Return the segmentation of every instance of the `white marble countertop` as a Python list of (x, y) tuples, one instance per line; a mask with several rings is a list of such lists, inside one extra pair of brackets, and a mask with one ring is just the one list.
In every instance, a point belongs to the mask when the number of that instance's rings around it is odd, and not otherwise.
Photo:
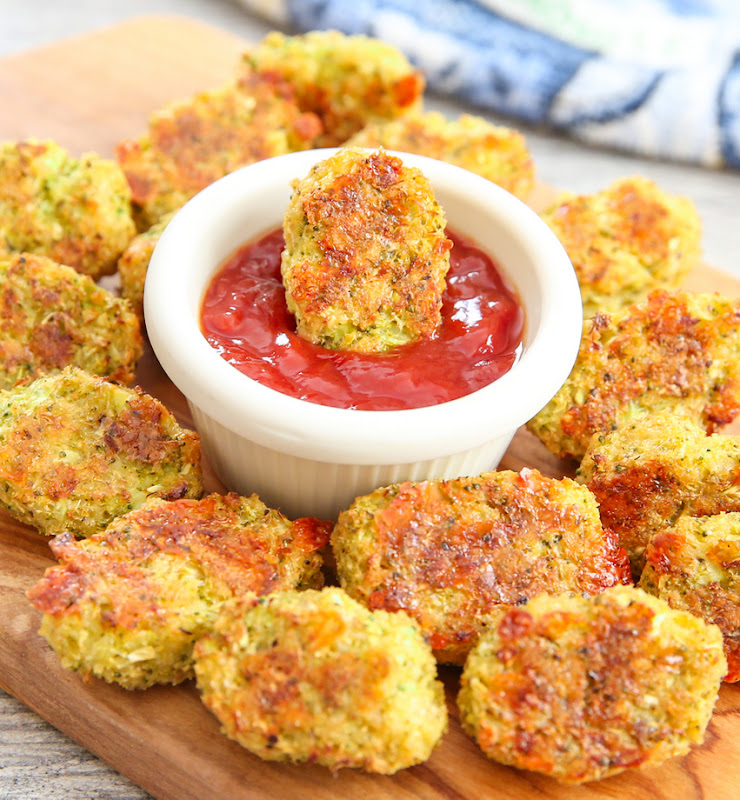
[[(619, 177), (639, 172), (657, 182), (665, 190), (686, 195), (696, 203), (704, 222), (704, 249), (706, 262), (740, 277), (740, 173), (708, 170), (687, 165), (659, 162), (586, 147), (575, 142), (535, 132), (520, 126), (526, 135), (541, 180), (575, 192), (594, 192)], [(93, 797), (108, 800), (141, 800), (150, 796), (0, 690), (0, 799), (9, 800), (88, 800)], [(272, 27), (227, 0), (71, 0), (0, 0), (0, 57), (143, 14), (168, 13), (188, 15), (255, 41)], [(454, 115), (466, 109), (438, 100), (428, 104)]]

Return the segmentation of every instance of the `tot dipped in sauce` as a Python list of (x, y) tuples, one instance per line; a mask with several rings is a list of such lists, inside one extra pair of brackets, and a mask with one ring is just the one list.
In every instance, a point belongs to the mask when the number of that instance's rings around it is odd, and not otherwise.
[(365, 353), (380, 352), (433, 336), (441, 324), (442, 296), (445, 290), (451, 244), (445, 233), (446, 218), (425, 175), (416, 168), (405, 166), (400, 159), (381, 150), (373, 152), (347, 147), (315, 165), (306, 177), (297, 181), (282, 225), (285, 242), (281, 270), (288, 309), (295, 315), (297, 331), (303, 338), (327, 348)]
[(447, 402), (483, 388), (509, 371), (521, 353), (526, 314), (514, 288), (491, 256), (459, 231), (445, 229), (446, 217), (433, 195), (427, 179), (417, 170), (407, 170), (400, 159), (385, 152), (344, 148), (313, 167), (309, 173), (293, 183), (294, 192), (283, 215), (284, 225), (248, 241), (228, 257), (213, 276), (204, 297), (201, 315), (202, 333), (224, 360), (254, 380), (284, 394), (327, 406), (368, 410), (394, 410), (418, 408)]

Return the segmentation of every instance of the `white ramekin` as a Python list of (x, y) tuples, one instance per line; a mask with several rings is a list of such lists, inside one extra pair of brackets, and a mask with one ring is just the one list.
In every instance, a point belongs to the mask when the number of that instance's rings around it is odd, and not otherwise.
[(398, 153), (405, 163), (421, 168), (430, 181), (452, 229), (471, 238), (489, 254), (517, 289), (527, 317), (521, 358), (507, 374), (480, 390), (450, 402), (413, 410), (371, 411), (332, 408), (286, 396), (247, 377), (223, 360), (206, 341), (199, 324), (202, 298), (213, 273), (240, 245), (281, 225), (294, 178), (305, 176), (314, 163), (336, 151), (329, 149), (294, 153), (255, 163), (218, 180), (187, 203), (172, 219), (156, 248), (147, 273), (144, 304), (148, 336), (162, 367), (187, 399), (207, 457), (226, 487), (243, 494), (256, 493), (291, 517), (310, 516), (332, 519), (358, 495), (403, 479), (449, 478), (476, 474), (497, 466), (517, 428), (537, 413), (559, 389), (573, 366), (583, 328), (580, 292), (571, 263), (556, 237), (533, 211), (509, 193), (481, 177), (447, 163), (415, 155)]

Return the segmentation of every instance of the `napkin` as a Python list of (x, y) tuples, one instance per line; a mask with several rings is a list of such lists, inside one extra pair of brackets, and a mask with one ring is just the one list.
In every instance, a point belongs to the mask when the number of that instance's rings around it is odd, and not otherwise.
[(424, 73), (431, 90), (518, 122), (570, 135), (585, 142), (650, 156), (716, 167), (740, 168), (740, 4), (733, 0), (455, 0), (237, 0), (243, 6), (290, 32), (330, 29), (380, 38), (396, 46)]

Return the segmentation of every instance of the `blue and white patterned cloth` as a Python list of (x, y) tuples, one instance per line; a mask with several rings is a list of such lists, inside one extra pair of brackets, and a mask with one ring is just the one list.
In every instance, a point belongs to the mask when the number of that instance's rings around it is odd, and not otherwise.
[(429, 88), (505, 117), (567, 133), (583, 141), (652, 156), (718, 167), (740, 168), (740, 0), (447, 0), (237, 0), (240, 4), (289, 31), (335, 28), (349, 34), (362, 33), (380, 38), (398, 47), (425, 73)]

